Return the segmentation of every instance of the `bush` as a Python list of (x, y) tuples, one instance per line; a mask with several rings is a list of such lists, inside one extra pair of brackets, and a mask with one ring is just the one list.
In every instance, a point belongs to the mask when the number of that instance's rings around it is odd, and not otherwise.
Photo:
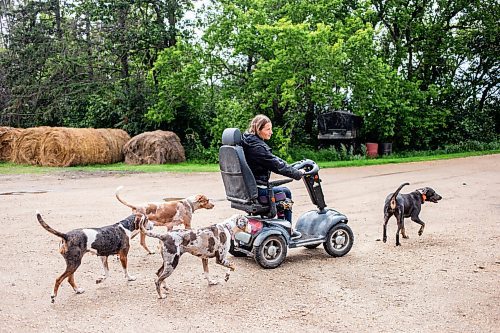
[(305, 159), (311, 159), (317, 162), (324, 161), (337, 161), (358, 160), (366, 158), (366, 154), (355, 154), (353, 146), (348, 146), (341, 144), (338, 150), (333, 146), (317, 150), (309, 147), (290, 148), (290, 155), (292, 160), (295, 161)]

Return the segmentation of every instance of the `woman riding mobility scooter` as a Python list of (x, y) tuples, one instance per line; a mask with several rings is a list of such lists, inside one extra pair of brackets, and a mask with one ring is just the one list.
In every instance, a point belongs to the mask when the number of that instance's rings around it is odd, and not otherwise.
[(236, 128), (226, 128), (222, 136), (222, 145), (219, 151), (219, 163), (227, 198), (231, 203), (231, 207), (246, 212), (252, 229), (251, 233), (240, 232), (236, 234), (231, 246), (230, 253), (235, 256), (252, 256), (258, 264), (265, 268), (276, 268), (285, 260), (288, 248), (304, 247), (312, 249), (322, 244), (328, 254), (334, 257), (339, 257), (348, 253), (352, 247), (354, 239), (352, 230), (347, 224), (348, 220), (346, 216), (333, 209), (326, 208), (321, 183), (318, 172), (320, 167), (313, 161), (308, 159), (297, 162), (291, 165), (298, 169), (305, 169), (303, 180), (312, 202), (318, 208), (304, 213), (297, 220), (295, 229), (302, 234), (299, 238), (291, 238), (291, 223), (283, 218), (283, 209), (291, 207), (292, 202), (279, 193), (273, 194), (272, 187), (292, 182), (291, 178), (269, 182), (268, 195), (264, 197), (259, 197), (256, 183), (252, 173), (246, 162), (241, 142), (241, 131)]

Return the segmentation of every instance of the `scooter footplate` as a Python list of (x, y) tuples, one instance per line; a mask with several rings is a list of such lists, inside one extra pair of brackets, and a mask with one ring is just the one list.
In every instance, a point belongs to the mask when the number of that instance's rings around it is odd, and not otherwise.
[(312, 245), (319, 244), (324, 242), (325, 238), (324, 236), (310, 235), (304, 234), (298, 239), (294, 240), (290, 242), (289, 246), (290, 248), (294, 248), (303, 246), (308, 245)]

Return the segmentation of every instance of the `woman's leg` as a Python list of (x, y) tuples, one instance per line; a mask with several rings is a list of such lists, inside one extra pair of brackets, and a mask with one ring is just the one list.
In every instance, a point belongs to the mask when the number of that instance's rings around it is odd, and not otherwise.
[[(276, 195), (277, 192), (282, 192), (285, 194), (286, 198), (291, 200), (292, 199), (292, 195), (290, 189), (286, 187), (282, 186), (276, 186), (278, 187), (273, 187), (273, 191)], [(284, 211), (284, 215), (285, 219), (292, 223), (292, 211), (288, 209), (287, 209), (285, 210)]]

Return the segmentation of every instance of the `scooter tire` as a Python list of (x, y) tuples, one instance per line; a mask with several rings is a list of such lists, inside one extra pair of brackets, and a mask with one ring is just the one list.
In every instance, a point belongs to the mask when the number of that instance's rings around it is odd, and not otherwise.
[[(334, 257), (339, 257), (343, 256), (348, 253), (351, 249), (354, 241), (354, 237), (353, 233), (351, 229), (348, 225), (343, 223), (340, 223), (335, 225), (328, 231), (325, 242), (323, 244), (325, 251), (330, 255)], [(344, 237), (344, 243), (337, 243), (337, 237)]]
[(263, 240), (260, 245), (254, 247), (254, 257), (256, 262), (262, 267), (266, 269), (272, 269), (276, 268), (282, 264), (286, 257), (288, 248), (285, 239), (280, 235), (271, 235)]

